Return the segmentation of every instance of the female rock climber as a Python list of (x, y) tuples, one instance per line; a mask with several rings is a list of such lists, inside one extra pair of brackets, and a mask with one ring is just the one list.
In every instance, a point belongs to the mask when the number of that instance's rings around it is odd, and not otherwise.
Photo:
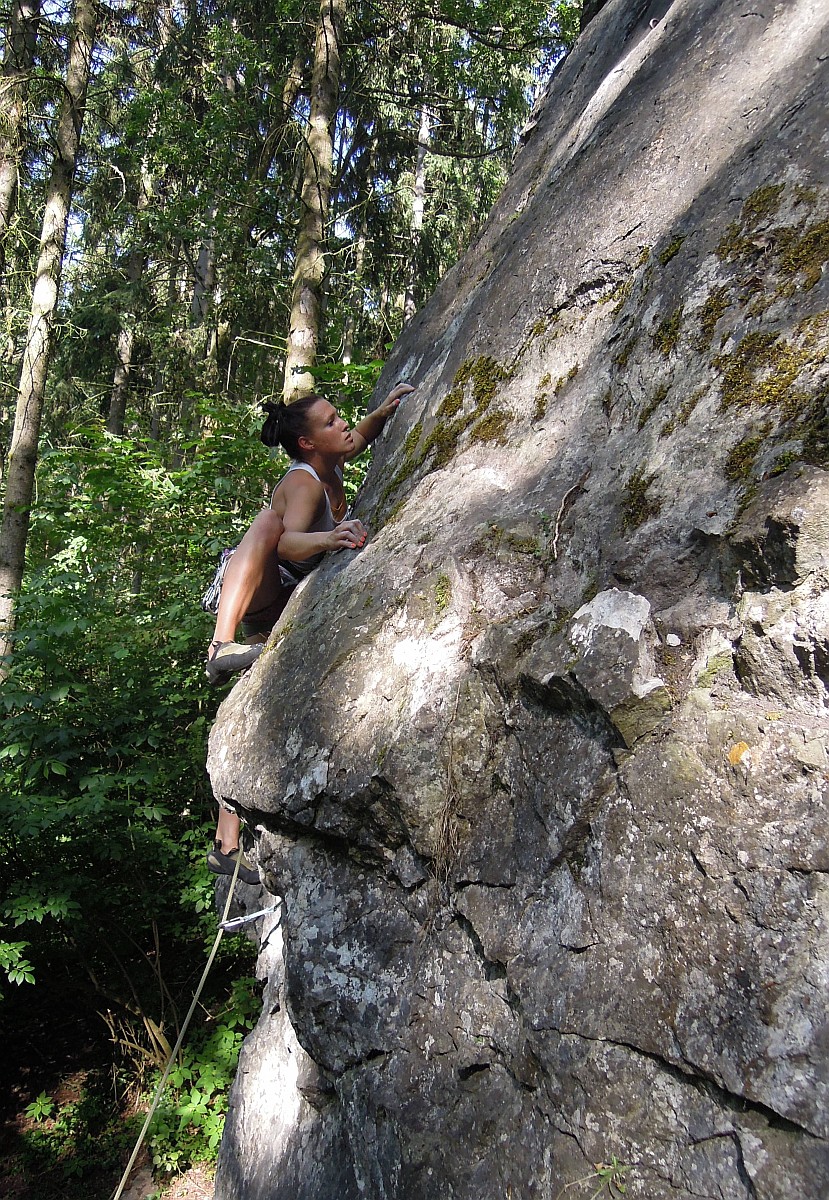
[[(229, 561), (224, 577), (214, 633), (208, 651), (206, 672), (211, 682), (220, 682), (251, 665), (261, 652), (294, 587), (318, 565), (325, 553), (362, 547), (368, 534), (359, 519), (346, 520), (347, 503), (343, 486), (343, 463), (361, 453), (380, 433), (404, 397), (415, 389), (405, 383), (397, 384), (382, 403), (351, 430), (331, 403), (315, 394), (289, 404), (264, 404), (267, 415), (260, 437), (266, 446), (282, 445), (294, 461), (273, 492), (270, 505), (258, 514)], [(207, 859), (209, 868), (216, 873), (233, 874), (239, 854), (240, 821), (237, 814), (220, 803), (214, 846)], [(258, 875), (242, 857), (238, 875), (248, 883), (258, 883)], [(245, 643), (234, 641), (240, 623), (245, 633)]]

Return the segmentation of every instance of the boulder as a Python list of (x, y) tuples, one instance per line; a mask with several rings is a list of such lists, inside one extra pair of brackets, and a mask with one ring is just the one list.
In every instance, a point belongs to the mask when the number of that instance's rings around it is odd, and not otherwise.
[(829, 910), (827, 608), (829, 197), (824, 166), (829, 14), (817, 0), (757, 8), (725, 0), (609, 0), (557, 70), (504, 191), (479, 238), (395, 344), (377, 394), (402, 377), (416, 385), (378, 443), (356, 510), (372, 533), (363, 551), (332, 556), (291, 601), (261, 658), (224, 701), (211, 737), (209, 767), (215, 793), (230, 799), (255, 832), (262, 881), (284, 901), (283, 948), (263, 947), (267, 1002), (235, 1082), (216, 1183), (216, 1200), (503, 1199), (627, 1193), (630, 1200), (785, 1200), (829, 1195)]

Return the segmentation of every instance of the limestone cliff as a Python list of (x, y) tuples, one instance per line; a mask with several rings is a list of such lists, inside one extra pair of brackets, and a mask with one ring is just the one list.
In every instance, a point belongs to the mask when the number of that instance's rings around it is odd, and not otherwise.
[(628, 1198), (817, 1198), (829, 1194), (827, 735), (829, 731), (829, 366), (829, 190), (826, 177), (829, 11), (820, 0), (752, 5), (725, 0), (610, 0), (559, 69), (486, 230), (395, 346), (379, 391), (404, 378), (418, 387), (380, 440), (358, 510), (373, 534), (362, 553), (332, 557), (292, 601), (263, 656), (223, 703), (211, 740), (210, 777), (256, 828), (258, 861), (268, 888), (285, 899), (283, 922), (269, 940), (267, 1004), (238, 1074), (217, 1177), (217, 1200), (346, 1200), (355, 1197), (491, 1200), (592, 1196), (603, 1181), (594, 1164), (624, 1164)]

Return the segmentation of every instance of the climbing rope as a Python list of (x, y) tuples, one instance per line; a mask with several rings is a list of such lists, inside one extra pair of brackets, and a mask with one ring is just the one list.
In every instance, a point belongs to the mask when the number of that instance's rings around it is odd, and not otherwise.
[(120, 1200), (129, 1177), (144, 1141), (151, 1122), (159, 1103), (174, 1062), (182, 1045), (188, 1028), (226, 928), (229, 909), (233, 898), (242, 856), (240, 851), (236, 858), (236, 863), (222, 917), (213, 946), (191, 1004), (181, 1028), (179, 1035), (158, 1085), (151, 1105), (131, 1155), (118, 1186), (110, 1200)]

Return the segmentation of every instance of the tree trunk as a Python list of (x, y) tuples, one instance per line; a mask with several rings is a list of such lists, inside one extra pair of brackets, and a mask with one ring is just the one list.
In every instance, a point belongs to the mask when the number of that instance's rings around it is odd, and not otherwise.
[(351, 300), (344, 324), (342, 362), (347, 367), (352, 361), (355, 334), (357, 326), (357, 313), (361, 307), (360, 300), (360, 291), (365, 259), (368, 234), (368, 226), (366, 209), (364, 206), (356, 246), (354, 271), (352, 277)]
[[(125, 424), (129, 379), (131, 371), (135, 328), (135, 316), (133, 311), (124, 314), (123, 322), (119, 332), (116, 347), (116, 358), (107, 424), (108, 431), (118, 437), (123, 436)], [(143, 251), (135, 249), (130, 254), (126, 269), (127, 281), (132, 293), (141, 279), (145, 267), (146, 257)]]
[(0, 279), (5, 273), (5, 243), (14, 210), (17, 192), (20, 139), (20, 131), (25, 112), (28, 79), (33, 65), (40, 14), (40, 0), (13, 0), (10, 17), (10, 27), (2, 71), (2, 96), (0, 100)]
[(410, 231), (410, 251), (404, 300), (403, 319), (404, 326), (412, 320), (416, 312), (417, 258), (422, 232), (425, 206), (427, 157), (431, 139), (432, 114), (425, 102), (421, 112), (413, 195), (412, 216)]
[(346, 0), (322, 0), (316, 33), (309, 116), (301, 195), (302, 208), (293, 281), (290, 322), (285, 371), (284, 397), (288, 402), (314, 390), (314, 378), (306, 369), (315, 363), (319, 336), (322, 288), (325, 272), (325, 234), (331, 188), (333, 155), (333, 133), (338, 104), (340, 77), (340, 47)]
[(0, 659), (7, 659), (11, 644), (15, 599), (22, 581), (43, 402), (52, 341), (52, 325), (56, 309), (72, 188), (98, 18), (96, 0), (75, 0), (72, 37), (69, 48), (65, 86), (56, 128), (56, 148), (47, 190), (38, 263), (32, 297), (29, 327), (21, 367), (16, 414), (9, 459), (2, 528), (0, 532)]
[(350, 296), (347, 313), (344, 324), (342, 363), (347, 366), (352, 362), (354, 341), (358, 323), (358, 314), (362, 309), (362, 301), (361, 294), (366, 252), (368, 241), (368, 216), (369, 196), (373, 183), (377, 146), (377, 138), (376, 133), (372, 138), (365, 158), (366, 164), (362, 177), (360, 189), (361, 212), (359, 229), (355, 249), (355, 260), (349, 288)]
[[(116, 344), (116, 358), (107, 424), (108, 431), (117, 436), (123, 436), (125, 425), (129, 382), (132, 366), (136, 316), (134, 311), (127, 311)], [(155, 181), (152, 175), (149, 161), (146, 155), (141, 161), (136, 212), (137, 217), (135, 235), (139, 244), (130, 252), (126, 268), (126, 277), (130, 296), (134, 299), (137, 288), (146, 268), (147, 258), (145, 251), (140, 246), (142, 239), (140, 215), (147, 210), (155, 193)], [(158, 14), (158, 43), (162, 52), (168, 47), (174, 30), (172, 11), (168, 4), (161, 4)], [(156, 92), (161, 91), (161, 83), (158, 78), (151, 84)], [(150, 132), (155, 132), (156, 118), (151, 123)]]
[(200, 248), (194, 267), (193, 289), (191, 299), (191, 325), (195, 328), (202, 327), (212, 310), (216, 279), (215, 240), (215, 221), (217, 213), (217, 203), (215, 197), (209, 205), (205, 220), (206, 234)]

